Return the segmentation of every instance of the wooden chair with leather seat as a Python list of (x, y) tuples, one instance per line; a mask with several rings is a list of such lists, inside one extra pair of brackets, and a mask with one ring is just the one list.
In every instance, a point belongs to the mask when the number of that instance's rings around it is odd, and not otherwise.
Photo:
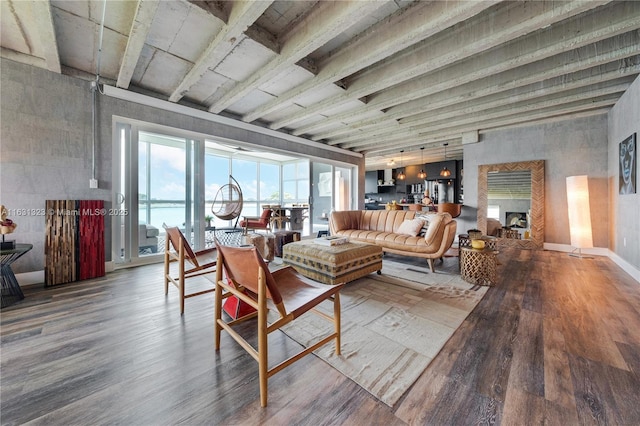
[[(335, 340), (336, 354), (340, 355), (340, 303), (339, 292), (344, 284), (332, 286), (322, 286), (299, 274), (293, 267), (289, 266), (270, 272), (256, 248), (248, 246), (222, 246), (216, 241), (218, 252), (218, 267), (216, 271), (215, 318), (215, 348), (219, 351), (221, 331), (225, 330), (258, 362), (261, 406), (267, 406), (268, 378), (323, 345)], [(268, 335), (294, 320), (310, 310), (334, 324), (334, 331), (311, 346), (270, 368), (268, 362)], [(257, 311), (227, 322), (222, 317), (222, 300), (234, 296), (253, 307)], [(257, 316), (258, 346), (257, 350), (233, 329), (233, 325)], [(317, 310), (316, 306), (322, 302), (333, 298), (333, 316)], [(277, 313), (277, 319), (267, 324), (267, 313), (270, 308)], [(227, 276), (223, 278), (223, 270)]]
[(272, 212), (271, 208), (263, 208), (262, 216), (256, 217), (244, 216), (243, 220), (240, 221), (240, 225), (243, 229), (245, 234), (250, 230), (261, 229), (271, 230), (271, 218)]
[[(180, 300), (180, 314), (184, 314), (184, 299), (216, 291), (215, 287), (191, 293), (186, 293), (185, 280), (208, 273), (215, 272), (217, 261), (216, 249), (212, 248), (196, 251), (194, 252), (192, 248), (179, 228), (175, 227), (169, 227), (165, 224), (163, 224), (166, 234), (164, 265), (164, 281), (165, 295), (168, 295), (169, 281), (178, 288)], [(171, 273), (170, 262), (177, 262), (178, 269), (176, 277)]]

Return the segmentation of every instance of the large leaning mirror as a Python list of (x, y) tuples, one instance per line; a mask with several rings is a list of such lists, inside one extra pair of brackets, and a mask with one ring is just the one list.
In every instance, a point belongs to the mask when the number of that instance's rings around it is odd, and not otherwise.
[[(500, 228), (496, 236), (500, 239), (500, 245), (532, 249), (542, 249), (544, 241), (544, 160), (495, 164), (479, 166), (478, 181), (478, 207), (477, 214), (478, 228), (486, 235), (490, 235), (489, 231)], [(508, 232), (504, 228), (511, 228)]]

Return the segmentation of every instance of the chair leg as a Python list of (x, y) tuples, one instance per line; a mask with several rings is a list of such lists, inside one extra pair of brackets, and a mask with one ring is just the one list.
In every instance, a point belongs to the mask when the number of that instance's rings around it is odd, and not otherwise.
[(170, 271), (170, 266), (169, 243), (169, 238), (167, 234), (166, 239), (165, 245), (164, 268), (164, 285), (165, 295), (168, 295), (169, 280), (168, 278)]
[(433, 273), (435, 273), (434, 262), (435, 261), (431, 258), (428, 258), (427, 261), (430, 268), (430, 271)]
[(184, 312), (185, 298), (185, 262), (184, 247), (181, 242), (179, 250), (179, 281), (178, 281), (180, 304), (180, 313), (182, 316)]
[(215, 345), (215, 350), (220, 350), (220, 344), (221, 332), (222, 328), (219, 323), (222, 319), (222, 287), (218, 283), (222, 278), (222, 263), (223, 261), (221, 255), (219, 254), (218, 260), (220, 267), (216, 267), (215, 280), (215, 289), (214, 312), (214, 323)]
[(179, 288), (180, 292), (180, 314), (182, 315), (184, 314), (185, 298), (185, 291), (183, 278), (180, 279), (180, 284)]
[(335, 343), (335, 349), (336, 355), (341, 355), (341, 318), (340, 299), (339, 292), (334, 295), (334, 325), (336, 334)]
[(261, 407), (267, 407), (268, 391), (268, 346), (267, 325), (266, 282), (266, 278), (261, 268), (259, 272), (258, 313), (258, 352), (260, 392), (260, 397)]

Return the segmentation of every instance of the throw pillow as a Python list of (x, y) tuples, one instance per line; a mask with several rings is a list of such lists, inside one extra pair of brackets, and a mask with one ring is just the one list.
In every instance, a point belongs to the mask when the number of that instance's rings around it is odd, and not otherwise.
[(403, 221), (396, 232), (399, 234), (414, 236), (417, 236), (421, 230), (423, 226), (424, 222), (423, 220), (418, 218), (413, 218), (415, 219), (407, 220)]
[(423, 221), (423, 225), (418, 235), (423, 236), (425, 235), (428, 229), (430, 223), (437, 214), (438, 213), (423, 213), (415, 216)]

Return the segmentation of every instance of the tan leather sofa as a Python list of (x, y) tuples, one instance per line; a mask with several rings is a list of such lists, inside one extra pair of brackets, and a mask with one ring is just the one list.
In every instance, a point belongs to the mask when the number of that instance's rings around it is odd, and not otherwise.
[(429, 223), (424, 235), (410, 235), (398, 232), (403, 222), (414, 219), (419, 212), (406, 210), (354, 210), (352, 211), (333, 211), (330, 217), (330, 229), (331, 235), (347, 236), (350, 240), (371, 243), (381, 246), (384, 252), (423, 258), (427, 259), (431, 271), (435, 272), (433, 260), (442, 258), (444, 254), (451, 246), (455, 238), (457, 225), (449, 213), (436, 213), (428, 215)]

